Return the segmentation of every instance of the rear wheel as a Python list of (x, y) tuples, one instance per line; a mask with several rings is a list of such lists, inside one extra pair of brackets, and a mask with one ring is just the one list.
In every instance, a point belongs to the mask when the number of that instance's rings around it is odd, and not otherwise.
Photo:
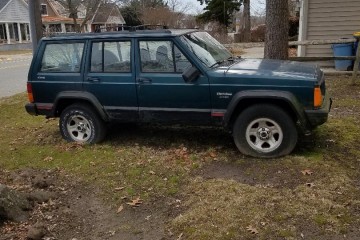
[(60, 131), (64, 139), (70, 142), (87, 143), (91, 144), (99, 142), (103, 140), (106, 134), (106, 127), (104, 122), (93, 109), (90, 105), (84, 104), (73, 104), (65, 109), (61, 114), (59, 123)]
[(253, 157), (268, 158), (275, 158), (289, 154), (294, 148), (298, 140), (297, 130), (293, 119), (282, 109), (274, 105), (268, 104), (260, 104), (249, 107), (240, 114), (235, 122), (233, 130), (233, 135), (235, 143), (238, 148), (242, 153)]

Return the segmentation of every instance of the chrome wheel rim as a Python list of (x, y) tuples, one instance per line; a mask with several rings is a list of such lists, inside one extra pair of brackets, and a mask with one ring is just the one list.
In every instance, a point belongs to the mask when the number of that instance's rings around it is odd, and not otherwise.
[(268, 153), (273, 151), (277, 149), (281, 144), (283, 140), (283, 132), (280, 126), (274, 121), (270, 119), (266, 118), (260, 118), (251, 122), (248, 126), (246, 130), (246, 139), (249, 145), (255, 150), (262, 153)]
[(91, 136), (92, 132), (90, 122), (85, 118), (81, 115), (73, 115), (75, 116), (71, 116), (67, 122), (67, 123), (66, 127), (69, 134), (72, 139), (77, 142), (84, 142), (88, 141)]

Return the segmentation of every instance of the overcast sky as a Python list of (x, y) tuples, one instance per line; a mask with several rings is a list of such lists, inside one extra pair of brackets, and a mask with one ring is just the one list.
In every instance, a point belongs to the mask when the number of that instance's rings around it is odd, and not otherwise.
[[(200, 5), (200, 3), (196, 0), (182, 0), (184, 1), (184, 5), (189, 5), (191, 6), (187, 12), (191, 14), (196, 14), (201, 13), (201, 12), (205, 6), (206, 5)], [(252, 0), (251, 3), (251, 14), (255, 14), (258, 15), (264, 13), (265, 5), (265, 1), (267, 0)]]

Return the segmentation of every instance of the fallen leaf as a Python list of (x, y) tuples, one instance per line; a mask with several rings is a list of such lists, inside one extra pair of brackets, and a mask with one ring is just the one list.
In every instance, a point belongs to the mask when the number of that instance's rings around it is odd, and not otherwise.
[(315, 186), (315, 184), (313, 183), (306, 183), (305, 185), (311, 188)]
[(53, 161), (53, 157), (47, 156), (49, 157), (44, 158), (45, 163), (46, 162), (50, 162)]
[(214, 152), (210, 152), (210, 157), (215, 158), (216, 158), (217, 154)]
[(118, 213), (120, 213), (124, 208), (122, 204), (118, 209), (117, 212)]
[(126, 187), (118, 187), (114, 189), (116, 191), (120, 191), (124, 189)]
[(183, 235), (183, 233), (182, 233), (178, 236), (177, 240), (181, 240)]
[(258, 230), (250, 225), (247, 227), (246, 226), (247, 231), (251, 232), (253, 234), (258, 234), (259, 233)]
[(300, 172), (304, 175), (312, 175), (313, 173), (311, 170), (307, 169), (304, 170)]
[(133, 201), (126, 203), (129, 205), (133, 207), (139, 207), (142, 203), (143, 202), (140, 198), (139, 196), (138, 198), (131, 200)]

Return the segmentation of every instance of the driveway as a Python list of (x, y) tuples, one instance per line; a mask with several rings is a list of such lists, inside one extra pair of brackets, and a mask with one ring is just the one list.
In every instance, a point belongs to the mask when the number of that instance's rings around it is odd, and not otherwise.
[(20, 54), (22, 55), (5, 56), (7, 55), (0, 56), (0, 98), (9, 96), (26, 91), (26, 86), (27, 76), (32, 56), (31, 54)]

